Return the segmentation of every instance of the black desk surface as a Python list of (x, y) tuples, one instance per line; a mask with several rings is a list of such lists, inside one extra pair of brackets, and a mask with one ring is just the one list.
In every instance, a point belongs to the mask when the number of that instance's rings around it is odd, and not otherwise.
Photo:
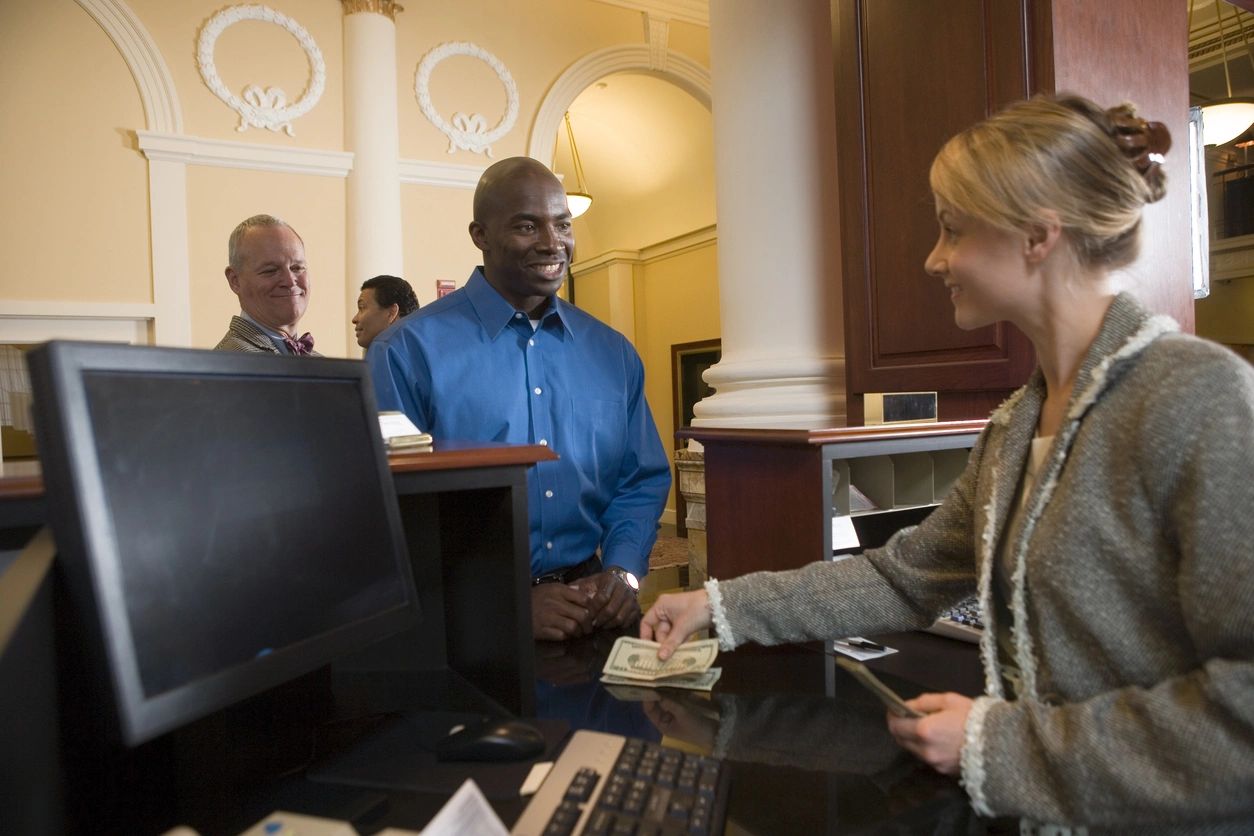
[[(749, 646), (719, 657), (723, 674), (711, 695), (661, 689), (646, 699), (619, 699), (597, 680), (615, 634), (602, 634), (566, 644), (536, 643), (536, 721), (552, 741), (547, 760), (559, 749), (567, 728), (606, 731), (722, 756), (732, 769), (727, 834), (960, 834), (1017, 833), (1017, 825), (977, 819), (957, 781), (936, 773), (896, 746), (887, 732), (883, 707), (814, 644), (769, 648)], [(160, 834), (175, 824), (188, 824), (204, 836), (240, 833), (277, 809), (348, 821), (362, 835), (390, 827), (420, 831), (467, 776), (476, 778), (505, 824), (513, 826), (526, 802), (513, 796), (530, 764), (439, 765), (431, 755), (447, 712), (490, 713), (494, 709), (454, 674), (433, 672), (397, 681), (349, 679), (332, 684), (337, 708), (328, 713), (353, 718), (341, 727), (318, 703), (332, 673), (324, 670), (280, 695), (271, 694), (220, 717), (213, 717), (170, 736), (178, 745), (152, 751), (120, 781), (130, 788), (148, 788), (127, 804), (145, 806), (163, 783), (178, 797), (175, 809), (117, 810), (117, 799), (101, 799), (96, 823), (132, 820), (139, 826), (97, 831)], [(920, 632), (876, 637), (901, 652), (871, 664), (888, 684), (909, 698), (924, 690), (954, 690), (973, 695), (981, 688), (976, 646)], [(392, 753), (426, 790), (358, 787), (312, 780), (322, 758), (346, 745), (349, 753)], [(322, 715), (313, 734), (302, 715)], [(399, 725), (407, 738), (390, 734)]]
[[(831, 662), (818, 644), (765, 648), (750, 646), (719, 656), (723, 674), (711, 695), (662, 689), (650, 700), (619, 699), (597, 680), (615, 634), (602, 634), (573, 643), (536, 643), (537, 703), (540, 720), (564, 721), (573, 729), (592, 729), (648, 739), (695, 751), (718, 753), (732, 766), (732, 783), (727, 832), (760, 834), (929, 833), (946, 834), (1011, 832), (1007, 823), (975, 818), (957, 781), (936, 773), (896, 746), (887, 732), (882, 705)], [(871, 664), (889, 684), (908, 698), (928, 689), (979, 693), (981, 679), (975, 646), (918, 632), (878, 637), (901, 652)], [(392, 792), (351, 822), (364, 835), (388, 826), (419, 830), (438, 809), (442, 799), (422, 794)], [(526, 802), (492, 799), (493, 806), (508, 826), (521, 814)]]

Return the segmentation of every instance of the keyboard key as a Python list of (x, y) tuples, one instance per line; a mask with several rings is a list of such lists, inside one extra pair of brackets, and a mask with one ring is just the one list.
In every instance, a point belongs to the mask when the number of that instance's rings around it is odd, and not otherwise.
[(590, 797), (600, 777), (596, 771), (588, 768), (580, 768), (565, 793), (565, 798), (580, 802), (587, 801)]

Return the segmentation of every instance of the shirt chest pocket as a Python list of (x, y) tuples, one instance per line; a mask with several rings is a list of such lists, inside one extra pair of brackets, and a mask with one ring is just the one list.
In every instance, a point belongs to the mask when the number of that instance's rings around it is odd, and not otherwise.
[(590, 470), (603, 476), (617, 471), (626, 447), (626, 435), (627, 427), (625, 408), (621, 401), (590, 398), (572, 398), (569, 405), (572, 418), (572, 444), (576, 453), (575, 457), (581, 470)]

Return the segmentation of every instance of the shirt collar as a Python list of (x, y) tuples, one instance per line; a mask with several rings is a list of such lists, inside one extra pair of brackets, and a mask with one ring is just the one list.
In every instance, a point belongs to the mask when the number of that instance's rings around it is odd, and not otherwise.
[(247, 313), (241, 310), (240, 316), (255, 326), (272, 339), (282, 340), (284, 335), (279, 332), (260, 323)]
[[(465, 286), (465, 292), (483, 327), (491, 339), (495, 339), (519, 312), (494, 289), (486, 279), (481, 266), (476, 268)], [(576, 336), (571, 327), (572, 318), (567, 310), (568, 303), (554, 295), (549, 307), (542, 316), (540, 328), (545, 328), (550, 318), (555, 318), (565, 332), (572, 337)]]

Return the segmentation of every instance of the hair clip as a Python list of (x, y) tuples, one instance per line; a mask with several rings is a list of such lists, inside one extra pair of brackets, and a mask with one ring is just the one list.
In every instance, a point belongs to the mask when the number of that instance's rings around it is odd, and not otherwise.
[(1170, 148), (1172, 143), (1170, 133), (1162, 122), (1150, 122), (1135, 116), (1122, 109), (1113, 109), (1107, 112), (1113, 129), (1112, 138), (1125, 156), (1130, 160), (1139, 173), (1143, 175), (1154, 165), (1161, 165), (1165, 160), (1165, 154)]

